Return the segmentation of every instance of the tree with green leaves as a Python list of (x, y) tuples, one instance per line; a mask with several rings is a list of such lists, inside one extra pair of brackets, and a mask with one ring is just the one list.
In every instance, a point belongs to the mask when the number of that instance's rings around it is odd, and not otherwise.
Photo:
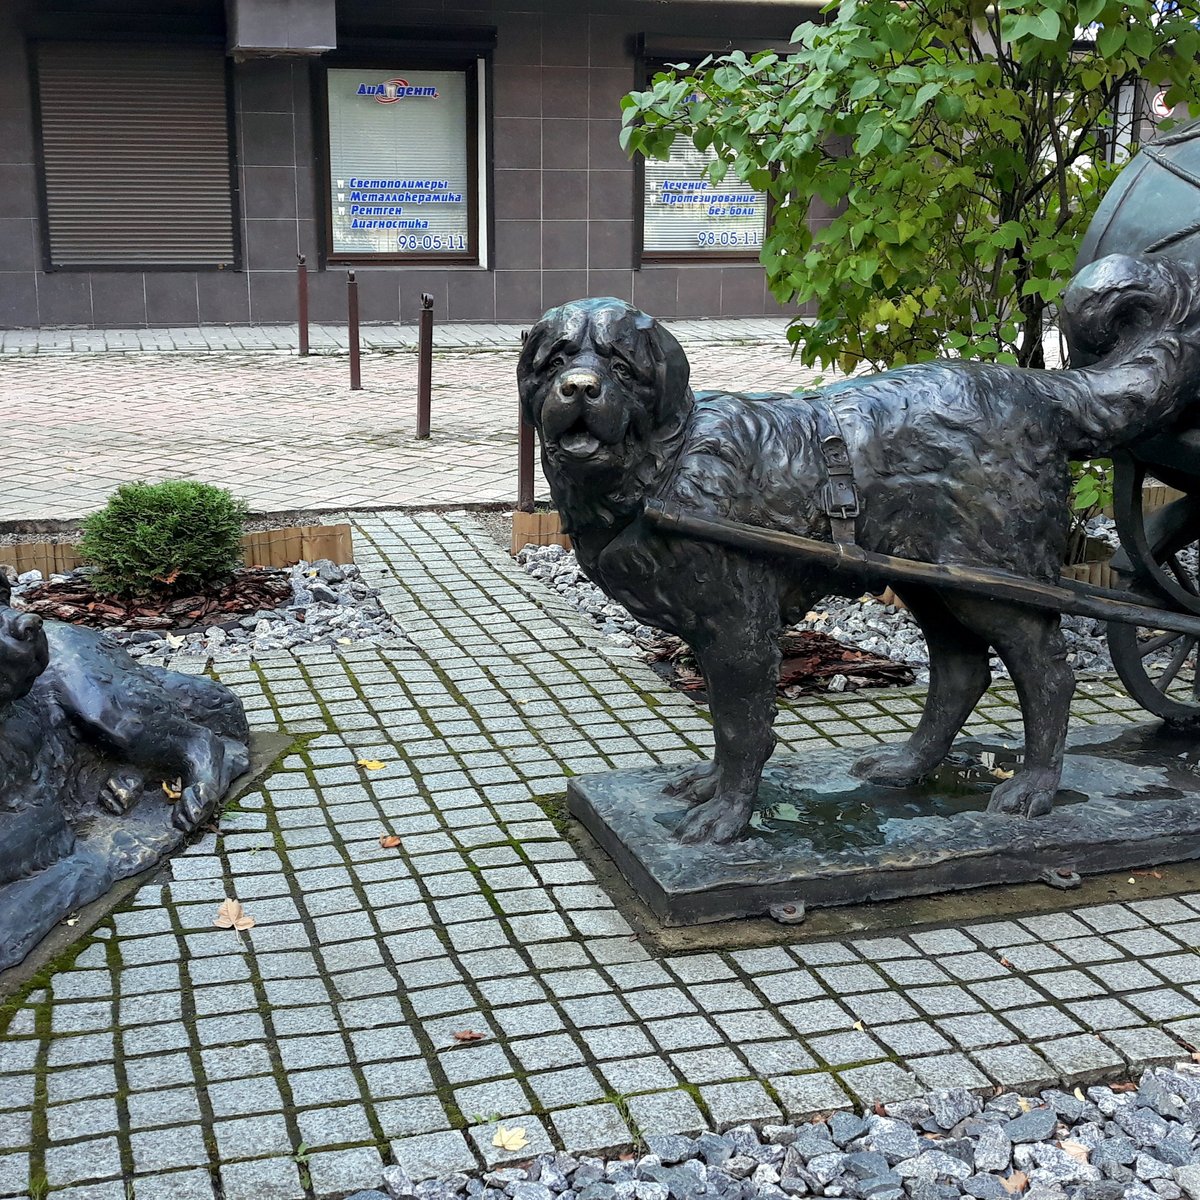
[[(951, 352), (1040, 367), (1047, 317), (1068, 280), (1078, 243), (1123, 158), (1113, 150), (1135, 139), (1138, 111), (1125, 101), (1140, 84), (1166, 88), (1166, 105), (1200, 99), (1200, 2), (1185, 0), (839, 0), (822, 11), (826, 21), (799, 26), (788, 53), (732, 54), (676, 67), (625, 98), (623, 140), (628, 150), (663, 159), (680, 133), (712, 157), (708, 175), (715, 184), (730, 173), (774, 198), (773, 218), (760, 256), (777, 300), (816, 306), (815, 323), (794, 322), (789, 332), (805, 365), (886, 367)], [(818, 199), (836, 213), (811, 227), (809, 210)]]

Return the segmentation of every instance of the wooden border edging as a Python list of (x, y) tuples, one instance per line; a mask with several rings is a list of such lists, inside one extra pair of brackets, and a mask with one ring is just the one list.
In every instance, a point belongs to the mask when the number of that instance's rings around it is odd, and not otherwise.
[[(300, 561), (327, 559), (340, 564), (354, 562), (351, 527), (347, 524), (299, 526), (250, 532), (241, 538), (245, 566), (286, 567)], [(19, 574), (38, 569), (44, 576), (68, 572), (84, 563), (74, 543), (23, 542), (0, 546), (0, 564), (13, 566)]]
[(543, 512), (531, 512), (518, 509), (512, 513), (511, 553), (514, 557), (527, 544), (542, 546), (557, 544), (567, 549), (572, 548), (569, 536), (563, 531), (559, 513), (555, 511)]

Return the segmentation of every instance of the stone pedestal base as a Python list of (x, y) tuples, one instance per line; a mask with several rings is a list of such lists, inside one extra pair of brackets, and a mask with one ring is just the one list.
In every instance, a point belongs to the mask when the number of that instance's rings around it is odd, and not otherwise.
[(569, 808), (597, 840), (650, 909), (668, 926), (762, 915), (775, 905), (830, 906), (1041, 879), (1049, 872), (1068, 867), (1084, 875), (1200, 858), (1200, 735), (1171, 733), (1158, 725), (1085, 727), (1072, 732), (1057, 804), (1049, 815), (1035, 820), (987, 813), (990, 789), (1020, 762), (1020, 742), (962, 740), (947, 763), (917, 788), (892, 789), (864, 783), (848, 773), (862, 750), (833, 748), (773, 759), (766, 770), (752, 827), (740, 841), (727, 846), (687, 846), (672, 835), (685, 808), (660, 790), (682, 767), (641, 768), (571, 779), (568, 791)]

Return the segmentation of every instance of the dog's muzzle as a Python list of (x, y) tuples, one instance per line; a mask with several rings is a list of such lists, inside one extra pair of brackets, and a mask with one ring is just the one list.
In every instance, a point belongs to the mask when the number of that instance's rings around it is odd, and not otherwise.
[(600, 448), (602, 441), (591, 428), (589, 417), (596, 416), (589, 408), (602, 398), (604, 389), (600, 377), (592, 371), (576, 369), (564, 372), (554, 383), (542, 409), (541, 422), (543, 437), (563, 454), (571, 458), (583, 460), (590, 457)]

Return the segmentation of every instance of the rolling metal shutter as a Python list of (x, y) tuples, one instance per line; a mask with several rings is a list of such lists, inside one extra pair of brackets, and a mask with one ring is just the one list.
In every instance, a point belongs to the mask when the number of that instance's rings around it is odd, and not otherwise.
[(45, 194), (51, 264), (57, 266), (232, 266), (236, 258), (224, 54), (219, 47), (170, 44), (41, 42), (36, 46)]

